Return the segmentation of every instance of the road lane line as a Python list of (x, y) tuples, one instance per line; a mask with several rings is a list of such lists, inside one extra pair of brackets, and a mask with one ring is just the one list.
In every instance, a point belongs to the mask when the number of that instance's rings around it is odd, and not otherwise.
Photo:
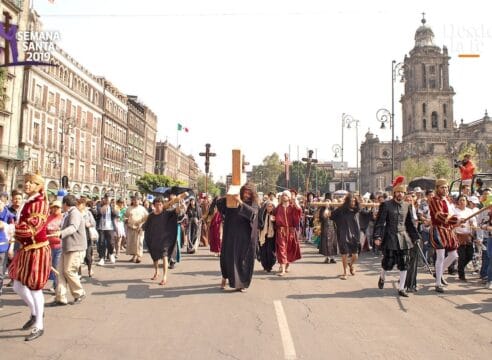
[(275, 300), (274, 305), (276, 313), (283, 345), (284, 351), (285, 359), (290, 360), (296, 359), (296, 354), (294, 345), (291, 334), (289, 328), (287, 320), (282, 304), (280, 300)]

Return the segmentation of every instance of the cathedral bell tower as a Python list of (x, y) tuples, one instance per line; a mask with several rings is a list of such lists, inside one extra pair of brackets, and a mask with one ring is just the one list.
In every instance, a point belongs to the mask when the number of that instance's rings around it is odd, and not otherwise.
[(436, 137), (445, 138), (452, 136), (454, 123), (453, 112), (453, 102), (454, 90), (449, 84), (449, 58), (447, 49), (444, 45), (442, 50), (434, 44), (434, 34), (431, 28), (426, 25), (425, 17), (421, 20), (422, 24), (415, 33), (415, 46), (404, 60), (404, 69), (405, 91), (401, 98), (402, 108), (402, 118), (403, 142), (427, 142)]

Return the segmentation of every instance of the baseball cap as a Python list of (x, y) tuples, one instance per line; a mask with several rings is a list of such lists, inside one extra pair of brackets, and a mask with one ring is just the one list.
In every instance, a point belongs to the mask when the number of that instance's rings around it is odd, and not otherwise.
[(476, 204), (480, 204), (480, 200), (475, 196), (470, 196), (468, 200), (473, 203)]
[(55, 207), (62, 208), (62, 206), (61, 201), (57, 200), (53, 201), (50, 205), (50, 207)]

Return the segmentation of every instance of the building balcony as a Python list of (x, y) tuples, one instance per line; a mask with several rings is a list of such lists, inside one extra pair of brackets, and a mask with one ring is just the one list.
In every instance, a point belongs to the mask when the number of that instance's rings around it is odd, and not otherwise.
[(21, 161), (26, 160), (29, 158), (29, 153), (23, 149), (21, 149), (15, 146), (1, 145), (0, 146), (0, 159), (13, 160), (17, 160)]

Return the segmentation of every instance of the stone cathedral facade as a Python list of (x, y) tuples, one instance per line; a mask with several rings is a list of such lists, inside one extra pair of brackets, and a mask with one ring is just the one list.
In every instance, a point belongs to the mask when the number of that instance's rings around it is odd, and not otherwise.
[[(437, 157), (449, 158), (450, 166), (463, 147), (472, 144), (476, 146), (477, 155), (473, 160), (482, 171), (492, 171), (489, 164), (490, 156), (488, 148), (492, 143), (492, 120), (486, 112), (481, 119), (467, 123), (462, 120), (458, 123), (454, 120), (453, 105), (454, 90), (449, 82), (449, 55), (446, 47), (440, 48), (434, 44), (434, 34), (431, 28), (426, 25), (426, 21), (422, 18), (422, 24), (416, 31), (414, 48), (405, 56), (402, 66), (402, 78), (405, 84), (400, 101), (402, 108), (402, 139), (394, 139), (394, 166), (395, 172), (399, 170), (406, 159), (412, 158), (419, 162), (425, 161), (430, 163)], [(385, 190), (391, 183), (391, 141), (381, 141), (369, 131), (361, 145), (361, 193)]]

